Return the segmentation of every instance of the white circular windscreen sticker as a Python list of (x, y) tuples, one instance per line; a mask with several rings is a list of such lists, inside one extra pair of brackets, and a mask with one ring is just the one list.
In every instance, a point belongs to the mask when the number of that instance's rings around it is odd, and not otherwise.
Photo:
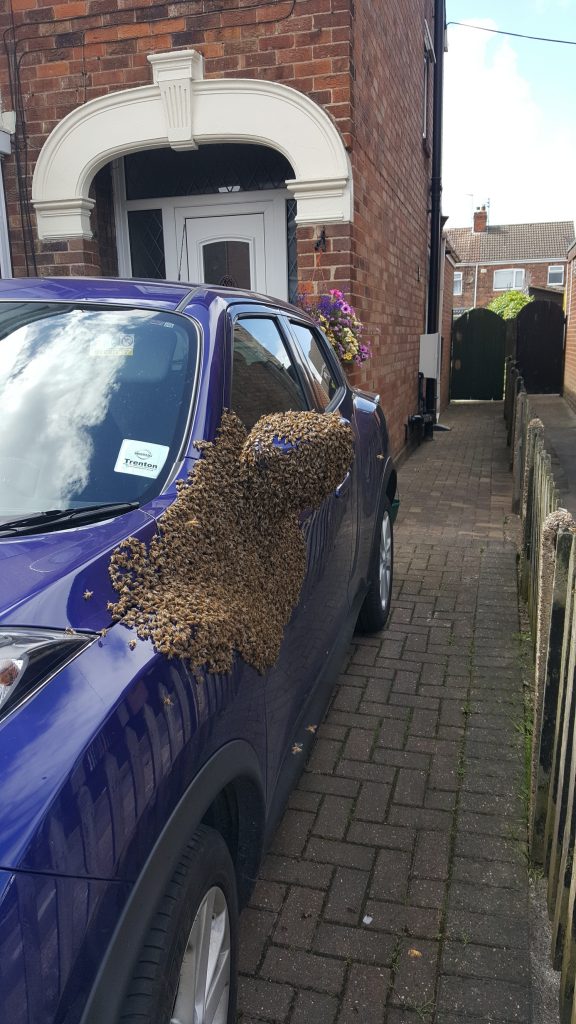
[(170, 449), (167, 446), (130, 439), (123, 439), (114, 469), (115, 472), (157, 479), (165, 463)]

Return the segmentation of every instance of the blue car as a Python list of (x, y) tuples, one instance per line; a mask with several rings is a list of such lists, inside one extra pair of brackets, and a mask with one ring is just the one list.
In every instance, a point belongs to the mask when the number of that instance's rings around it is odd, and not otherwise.
[[(303, 763), (355, 626), (371, 632), (384, 626), (390, 607), (396, 478), (379, 398), (350, 388), (324, 336), (300, 309), (257, 295), (229, 289), (151, 281), (66, 279), (0, 281), (0, 1019), (13, 1024), (229, 1024), (235, 1017), (238, 912), (250, 894), (263, 852)], [(230, 666), (206, 659), (204, 668), (114, 614), (123, 592), (110, 567), (123, 551), (153, 552), (181, 494), (209, 456), (201, 442), (216, 442), (229, 409), (249, 432), (269, 414), (335, 413), (350, 426), (354, 452), (349, 468), (317, 509), (299, 509), (299, 527), (306, 541), (304, 579), (273, 664), (257, 667), (236, 650)], [(281, 530), (272, 542), (278, 566), (290, 556)], [(194, 567), (193, 531), (181, 555)], [(204, 586), (209, 603), (213, 581), (208, 570)], [(247, 580), (246, 601), (260, 596)], [(292, 446), (275, 438), (289, 461)], [(153, 586), (147, 608), (154, 615)]]

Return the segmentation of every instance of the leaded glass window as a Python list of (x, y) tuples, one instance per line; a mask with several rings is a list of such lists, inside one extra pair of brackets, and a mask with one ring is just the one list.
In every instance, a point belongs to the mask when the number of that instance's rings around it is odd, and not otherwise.
[(166, 275), (162, 215), (161, 210), (156, 209), (128, 211), (128, 223), (132, 270), (132, 276), (140, 278), (152, 278), (165, 279)]
[(128, 201), (175, 196), (200, 195), (284, 188), (286, 180), (295, 177), (291, 165), (281, 153), (268, 147), (248, 144), (213, 144), (201, 146), (198, 150), (180, 152), (169, 149), (150, 150), (129, 154), (125, 158), (126, 196)]

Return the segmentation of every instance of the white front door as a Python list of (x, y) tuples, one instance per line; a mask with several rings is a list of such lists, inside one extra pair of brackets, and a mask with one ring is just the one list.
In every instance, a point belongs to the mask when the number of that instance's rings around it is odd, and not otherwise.
[(197, 216), (185, 218), (185, 241), (187, 253), (188, 277), (189, 282), (241, 288), (267, 293), (267, 283), (265, 249), (265, 230), (263, 213), (248, 214), (226, 214), (214, 217)]
[(249, 289), (286, 300), (288, 296), (287, 261), (286, 192), (262, 191), (258, 193), (224, 194), (173, 200), (173, 229), (170, 228), (170, 212), (164, 207), (163, 212), (167, 278)]

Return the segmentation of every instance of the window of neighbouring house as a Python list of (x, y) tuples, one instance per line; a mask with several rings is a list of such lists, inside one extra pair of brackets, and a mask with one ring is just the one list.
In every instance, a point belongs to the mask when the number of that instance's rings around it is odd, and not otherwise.
[(457, 296), (462, 295), (463, 289), (463, 272), (454, 271), (453, 291), (453, 295)]
[(525, 275), (524, 269), (513, 269), (507, 269), (494, 271), (493, 286), (493, 290), (500, 290), (504, 291), (513, 290), (519, 290), (524, 287)]
[(548, 285), (557, 286), (563, 286), (564, 282), (564, 266), (548, 266)]

